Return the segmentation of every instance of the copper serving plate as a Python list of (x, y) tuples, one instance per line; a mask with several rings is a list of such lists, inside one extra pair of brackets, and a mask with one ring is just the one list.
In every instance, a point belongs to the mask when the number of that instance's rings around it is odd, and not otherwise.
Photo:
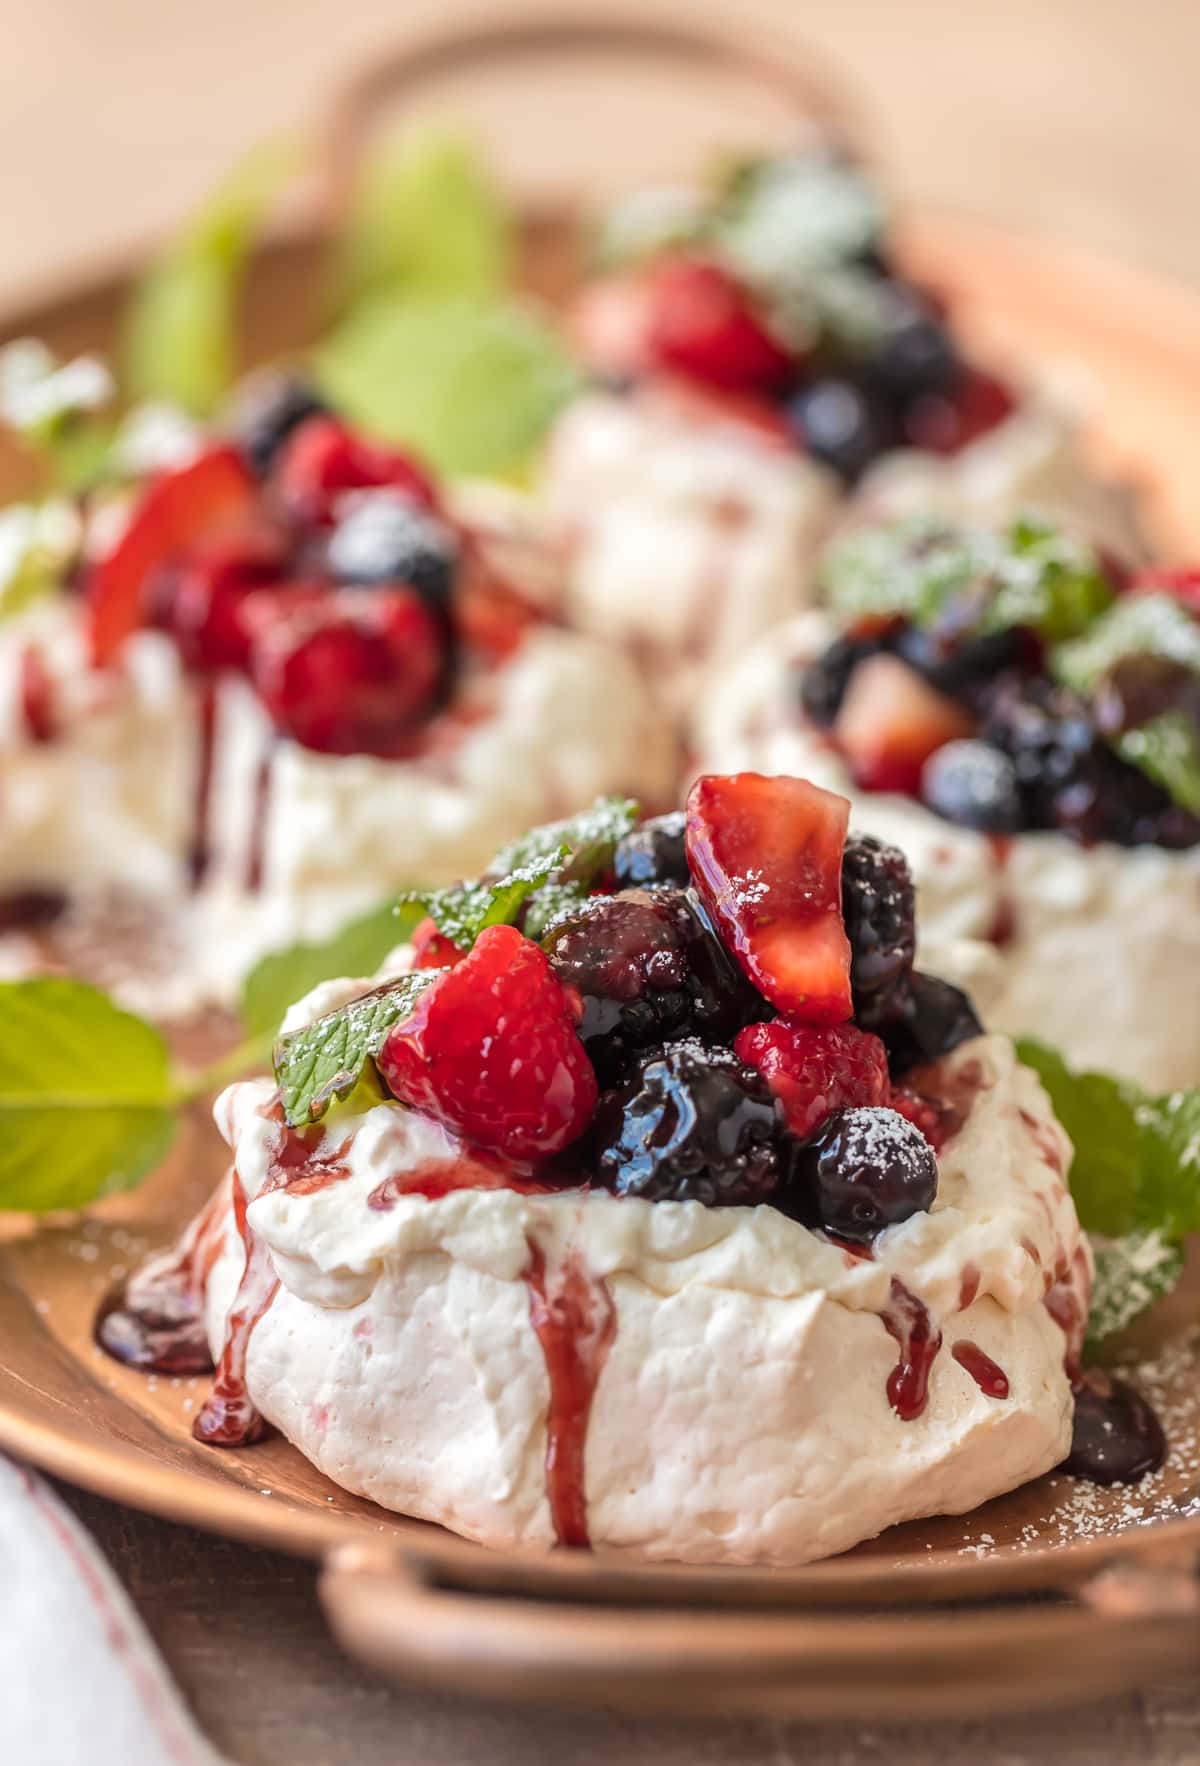
[[(205, 1194), (222, 1166), (214, 1131), (198, 1116), (153, 1181), (82, 1220), (31, 1226), (13, 1220), (0, 1255), (0, 1445), (70, 1481), (174, 1520), (321, 1560), (329, 1621), (346, 1647), (379, 1670), (482, 1694), (675, 1710), (870, 1718), (981, 1714), (1109, 1694), (1195, 1662), (1200, 1638), (1200, 1352), (1180, 1333), (1196, 1309), (1181, 1293), (1142, 1339), (1146, 1381), (1173, 1426), (1173, 1452), (1165, 1471), (1138, 1489), (1107, 1492), (1048, 1478), (965, 1516), (909, 1525), (833, 1561), (792, 1572), (654, 1566), (602, 1555), (489, 1553), (426, 1524), (398, 1517), (336, 1489), (278, 1437), (243, 1452), (201, 1448), (189, 1433), (203, 1382), (145, 1378), (113, 1364), (92, 1345), (94, 1311), (112, 1282), (146, 1250), (166, 1242)], [(578, 256), (571, 206), (544, 181), (548, 162), (569, 179), (575, 199), (673, 162), (686, 167), (700, 147), (782, 137), (800, 112), (845, 125), (848, 108), (808, 53), (784, 34), (746, 44), (696, 19), (685, 0), (627, 11), (506, 6), (503, 23), (475, 21), (410, 35), (398, 53), (347, 84), (330, 113), (328, 175), (310, 210), (255, 258), (245, 307), (248, 362), (302, 344), (319, 323), (328, 222), (361, 139), (387, 100), (444, 85), (455, 108), (488, 116), (523, 202), (524, 280), (553, 299), (570, 286)], [(1097, 388), (1096, 455), (1141, 482), (1164, 555), (1200, 553), (1200, 514), (1191, 480), (1200, 448), (1200, 298), (1087, 254), (948, 215), (908, 214), (901, 225), (907, 262), (954, 295), (964, 328), (994, 355), (1030, 370), (1064, 358), (1086, 368)], [(36, 332), (61, 349), (110, 346), (134, 265), (118, 266), (0, 321), (0, 333)], [(647, 122), (593, 131), (582, 168), (548, 147), (547, 130), (573, 117), (583, 93), (602, 122), (640, 88), (654, 100)], [(0, 462), (4, 490), (19, 483), (16, 462)], [(487, 113), (506, 79), (508, 115)]]

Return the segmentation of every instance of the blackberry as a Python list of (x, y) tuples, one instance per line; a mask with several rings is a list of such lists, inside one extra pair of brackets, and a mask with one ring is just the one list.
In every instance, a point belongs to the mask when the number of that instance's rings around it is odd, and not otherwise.
[(374, 586), (386, 583), (403, 583), (415, 589), (429, 608), (445, 618), (449, 609), (458, 562), (458, 543), (449, 528), (435, 516), (415, 504), (401, 490), (379, 489), (358, 494), (328, 540), (328, 565), (340, 582)]
[(788, 421), (811, 456), (832, 469), (846, 483), (854, 483), (881, 454), (896, 443), (895, 423), (884, 402), (849, 380), (830, 378), (816, 380), (793, 397), (787, 409)]
[(620, 888), (639, 886), (672, 885), (684, 888), (691, 882), (685, 847), (686, 817), (684, 811), (675, 811), (646, 821), (624, 837), (616, 847), (613, 862), (614, 879)]
[(937, 1156), (920, 1130), (893, 1109), (863, 1106), (833, 1112), (815, 1135), (795, 1148), (786, 1179), (772, 1198), (773, 1205), (789, 1215), (851, 1243), (871, 1244), (880, 1232), (930, 1208), (937, 1194)]
[(1005, 685), (990, 704), (981, 734), (1004, 751), (1012, 761), (1024, 809), (1024, 826), (1057, 830), (1086, 844), (1107, 841), (1126, 846), (1158, 842), (1162, 830), (1172, 828), (1174, 804), (1165, 790), (1111, 749), (1098, 730), (1089, 703), (1066, 687), (1038, 679)]
[(964, 1042), (984, 1032), (969, 997), (962, 991), (941, 979), (913, 970), (898, 1016), (879, 1029), (887, 1050), (891, 1074), (895, 1079), (910, 1070), (947, 1054)]
[(939, 692), (958, 699), (979, 711), (984, 708), (995, 689), (998, 677), (1035, 668), (1041, 658), (1037, 638), (1020, 627), (1010, 627), (994, 632), (979, 634), (964, 633), (945, 626), (928, 627), (905, 625), (896, 632), (892, 648)]
[(901, 850), (868, 835), (849, 834), (842, 862), (842, 905), (845, 928), (851, 947), (851, 980), (855, 1020), (863, 1029), (873, 1029), (892, 1020), (903, 1011), (915, 950), (915, 892), (907, 862)]
[(992, 834), (1018, 833), (1024, 823), (1024, 808), (1013, 761), (1003, 752), (987, 742), (969, 739), (952, 741), (935, 751), (925, 764), (921, 778), (921, 797), (928, 807), (954, 824)]
[(268, 473), (286, 441), (298, 426), (312, 416), (326, 414), (328, 407), (311, 383), (295, 371), (268, 371), (251, 378), (241, 390), (235, 402), (231, 424), (232, 438), (252, 472), (261, 477)]
[(699, 900), (691, 893), (663, 886), (628, 890), (613, 896), (594, 895), (552, 926), (542, 943), (560, 980), (576, 989), (584, 1003), (578, 1032), (604, 1084), (616, 1084), (626, 1070), (631, 1052), (680, 1035), (728, 1040), (765, 1006), (717, 937)]
[(710, 1206), (753, 1204), (769, 1199), (779, 1182), (785, 1137), (781, 1110), (765, 1081), (727, 1048), (708, 1046), (687, 1038), (642, 1055), (625, 1085), (602, 1093), (590, 1130), (589, 1147), (599, 1182), (618, 1195), (654, 1201), (698, 1201)]
[(819, 727), (831, 727), (836, 720), (851, 677), (858, 664), (871, 656), (892, 647), (887, 632), (867, 636), (839, 636), (819, 656), (802, 667), (799, 677), (799, 700), (805, 715)]

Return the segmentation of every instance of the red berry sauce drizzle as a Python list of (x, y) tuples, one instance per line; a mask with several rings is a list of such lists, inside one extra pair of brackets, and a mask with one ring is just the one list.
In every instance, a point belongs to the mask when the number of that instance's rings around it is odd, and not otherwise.
[(235, 1222), (245, 1250), (245, 1266), (227, 1323), (224, 1346), (209, 1393), (194, 1423), (193, 1433), (197, 1440), (211, 1445), (234, 1447), (252, 1444), (263, 1437), (267, 1425), (249, 1398), (246, 1382), (246, 1362), (251, 1336), (271, 1306), (280, 1284), (268, 1246), (254, 1235), (247, 1222), (247, 1201), (243, 1184), (235, 1170), (233, 1184)]
[(221, 1249), (230, 1201), (229, 1184), (222, 1183), (173, 1249), (150, 1258), (118, 1289), (105, 1299), (95, 1323), (95, 1339), (109, 1356), (123, 1364), (172, 1377), (212, 1372), (213, 1367), (203, 1318), (206, 1283)]
[(913, 1421), (923, 1413), (927, 1405), (929, 1376), (942, 1343), (942, 1333), (935, 1328), (925, 1305), (896, 1278), (892, 1278), (889, 1301), (880, 1316), (885, 1328), (899, 1346), (899, 1359), (887, 1379), (887, 1395), (893, 1409), (903, 1421)]
[(197, 888), (203, 881), (209, 866), (211, 805), (213, 788), (217, 714), (218, 685), (215, 677), (207, 677), (200, 682), (197, 692), (197, 754), (196, 761), (194, 817), (190, 855), (190, 875), (193, 888)]
[(1008, 1399), (1010, 1390), (1007, 1375), (987, 1354), (971, 1341), (963, 1339), (954, 1344), (952, 1351), (953, 1359), (970, 1375), (985, 1396), (996, 1399)]
[(991, 923), (985, 935), (988, 941), (1001, 950), (1014, 943), (1019, 931), (1015, 897), (1007, 875), (1013, 848), (1012, 836), (991, 834), (988, 838), (998, 883), (998, 895)]
[(531, 1322), (544, 1354), (550, 1388), (545, 1467), (547, 1496), (558, 1542), (565, 1547), (589, 1549), (584, 1461), (590, 1412), (598, 1381), (616, 1332), (616, 1312), (606, 1284), (587, 1270), (578, 1254), (569, 1254), (559, 1263), (548, 1263), (542, 1248), (530, 1240), (530, 1261), (525, 1276), (529, 1289)]

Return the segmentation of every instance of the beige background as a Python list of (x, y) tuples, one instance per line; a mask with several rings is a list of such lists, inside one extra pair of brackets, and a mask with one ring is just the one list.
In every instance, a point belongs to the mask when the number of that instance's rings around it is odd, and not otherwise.
[[(1174, 1685), (1071, 1717), (915, 1731), (766, 1724), (638, 1724), (609, 1717), (553, 1718), (381, 1688), (351, 1668), (325, 1638), (310, 1570), (77, 1497), (77, 1506), (121, 1571), (215, 1742), (238, 1762), (529, 1766), (654, 1761), (657, 1766), (788, 1766), (797, 1761), (906, 1766), (1145, 1763), (1174, 1766), (1200, 1761), (1200, 1714), (1193, 1686)], [(758, 0), (738, 0), (738, 17), (759, 11), (792, 21), (848, 71), (873, 119), (876, 147), (899, 194), (1048, 229), (1200, 283), (1200, 0)], [(241, 148), (271, 129), (312, 120), (335, 72), (388, 39), (423, 6), (387, 0), (6, 0), (0, 8), (0, 306), (10, 305), (62, 274), (151, 236), (202, 194)]]
[[(863, 94), (891, 180), (900, 193), (1041, 226), (1200, 281), (1200, 0), (738, 0), (735, 16), (785, 18), (841, 63)], [(405, 20), (431, 10), (428, 0), (17, 0), (2, 0), (0, 21), (0, 303), (43, 285), (47, 276), (150, 235), (203, 193), (239, 148), (268, 130), (312, 119), (334, 73), (395, 36)]]

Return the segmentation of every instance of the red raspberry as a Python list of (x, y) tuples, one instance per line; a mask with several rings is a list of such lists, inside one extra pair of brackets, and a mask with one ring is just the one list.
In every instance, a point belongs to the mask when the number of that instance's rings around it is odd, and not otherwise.
[(449, 967), (463, 960), (464, 952), (448, 938), (438, 931), (435, 921), (430, 917), (425, 917), (414, 929), (410, 942), (414, 954), (412, 968), (421, 970)]
[(179, 563), (158, 573), (147, 592), (151, 622), (171, 634), (187, 667), (196, 671), (241, 670), (249, 664), (250, 636), (243, 617), (247, 595), (281, 579), (287, 559), (287, 546), (281, 534), (266, 527), (236, 537), (199, 544)]
[(658, 269), (652, 282), (649, 346), (655, 360), (662, 365), (731, 391), (765, 390), (785, 384), (794, 371), (794, 362), (761, 322), (745, 289), (717, 263), (682, 259), (667, 262)]
[(423, 467), (411, 456), (370, 441), (331, 417), (315, 416), (300, 424), (287, 440), (273, 473), (272, 487), (286, 512), (302, 526), (332, 526), (340, 503), (349, 491), (389, 487), (403, 492), (421, 507), (436, 508), (437, 498), (433, 481)]
[(788, 1129), (800, 1139), (808, 1139), (832, 1112), (856, 1106), (888, 1106), (892, 1100), (885, 1047), (879, 1038), (849, 1023), (821, 1029), (780, 1020), (748, 1026), (739, 1033), (732, 1046), (741, 1060), (760, 1071), (784, 1109)]
[(376, 1064), (395, 1097), (441, 1120), (471, 1140), (517, 1161), (555, 1154), (578, 1137), (590, 1121), (599, 1094), (594, 1071), (576, 1032), (579, 998), (557, 980), (543, 951), (511, 926), (493, 926), (482, 933), (469, 954), (421, 996), (411, 1017), (391, 1030)]
[(891, 1108), (918, 1128), (935, 1151), (939, 1152), (949, 1138), (954, 1124), (953, 1114), (935, 1101), (901, 1085), (893, 1089), (889, 1102)]
[(252, 597), (245, 616), (253, 632), (251, 667), (254, 681), (278, 730), (314, 751), (333, 754), (364, 753), (393, 758), (411, 748), (415, 726), (433, 711), (444, 670), (444, 641), (437, 619), (416, 592), (405, 587), (332, 591), (320, 585), (300, 584)]

